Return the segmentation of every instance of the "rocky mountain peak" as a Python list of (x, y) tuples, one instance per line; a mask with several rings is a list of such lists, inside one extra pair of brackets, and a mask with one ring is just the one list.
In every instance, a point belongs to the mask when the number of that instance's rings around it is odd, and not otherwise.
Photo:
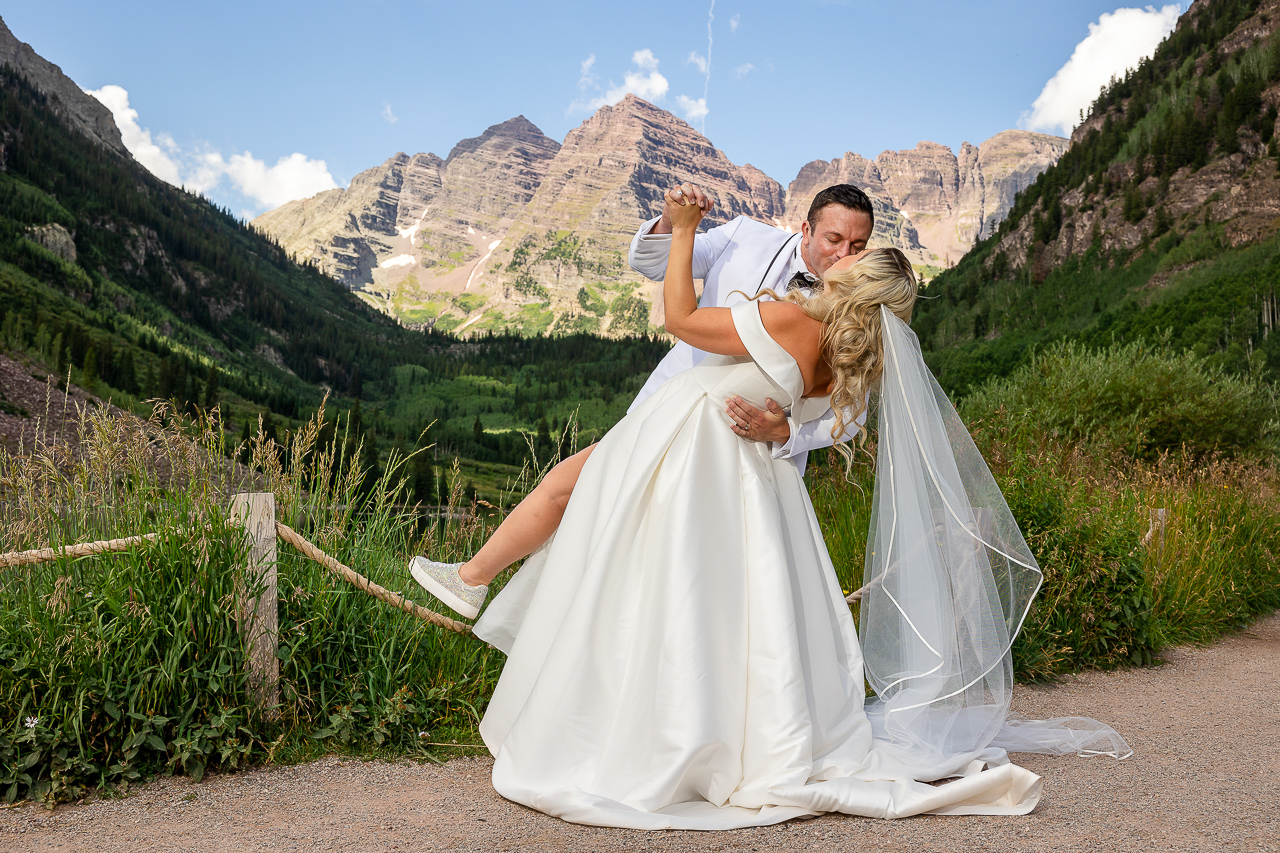
[(707, 218), (707, 228), (741, 215), (772, 219), (780, 213), (781, 186), (758, 170), (739, 168), (688, 123), (634, 95), (628, 95), (616, 105), (605, 106), (568, 133), (539, 190), (512, 229), (522, 234), (564, 229), (578, 231), (612, 251), (622, 250), (639, 223), (660, 213), (664, 190), (675, 183), (694, 178), (717, 199), (717, 206)]
[(71, 126), (107, 148), (127, 158), (133, 159), (122, 142), (121, 135), (109, 109), (95, 98), (85, 92), (73, 81), (64, 75), (59, 67), (39, 56), (30, 45), (20, 42), (0, 18), (0, 64), (7, 64), (21, 72), (37, 90), (51, 99), (54, 112)]
[(448, 276), (491, 249), (490, 245), (511, 223), (512, 218), (529, 201), (560, 147), (523, 116), (516, 116), (455, 145), (446, 160), (428, 152), (411, 155), (399, 152), (380, 165), (356, 175), (347, 190), (335, 190), (285, 205), (254, 220), (296, 255), (320, 260), (321, 266), (353, 288), (388, 287), (428, 270), (431, 277)]
[(451, 163), (458, 157), (475, 151), (486, 146), (508, 148), (512, 146), (527, 145), (537, 149), (549, 149), (553, 155), (560, 144), (545, 136), (539, 128), (522, 115), (488, 127), (480, 136), (463, 140), (456, 144), (447, 157), (445, 163)]

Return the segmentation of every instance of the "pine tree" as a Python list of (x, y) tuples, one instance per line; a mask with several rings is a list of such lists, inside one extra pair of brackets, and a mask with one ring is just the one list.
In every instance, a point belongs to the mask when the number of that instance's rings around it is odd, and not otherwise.
[(201, 400), (202, 406), (206, 411), (212, 410), (217, 403), (218, 387), (219, 387), (217, 371), (214, 365), (210, 365), (207, 372), (202, 396)]
[(83, 381), (86, 386), (90, 386), (96, 381), (98, 373), (97, 352), (94, 346), (90, 344), (85, 353), (82, 365)]
[(160, 369), (158, 381), (157, 396), (162, 399), (167, 400), (173, 398), (175, 387), (175, 377), (172, 362), (167, 355), (160, 360)]
[(250, 444), (252, 436), (250, 422), (247, 416), (243, 423), (240, 440), (240, 448), (239, 459), (242, 464), (248, 465), (251, 460), (251, 451)]

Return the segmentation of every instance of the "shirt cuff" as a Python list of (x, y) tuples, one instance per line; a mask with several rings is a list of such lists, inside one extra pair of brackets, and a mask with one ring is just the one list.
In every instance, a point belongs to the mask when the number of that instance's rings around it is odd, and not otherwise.
[(779, 459), (790, 458), (795, 453), (794, 446), (795, 440), (798, 434), (799, 424), (788, 416), (787, 421), (790, 431), (790, 436), (786, 442), (780, 445), (776, 442), (770, 442), (772, 449), (772, 458)]
[(654, 234), (648, 233), (659, 221), (662, 217), (658, 216), (644, 223), (639, 230), (638, 237), (639, 241), (671, 241), (672, 234)]

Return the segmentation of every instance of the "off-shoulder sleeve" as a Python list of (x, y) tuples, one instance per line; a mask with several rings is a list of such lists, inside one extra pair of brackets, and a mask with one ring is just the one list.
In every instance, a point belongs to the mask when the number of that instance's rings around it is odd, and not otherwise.
[(741, 340), (749, 355), (771, 380), (790, 395), (790, 399), (775, 401), (785, 406), (791, 406), (803, 396), (803, 377), (795, 360), (783, 347), (768, 334), (763, 324), (758, 301), (749, 301), (735, 305), (730, 309), (733, 322)]

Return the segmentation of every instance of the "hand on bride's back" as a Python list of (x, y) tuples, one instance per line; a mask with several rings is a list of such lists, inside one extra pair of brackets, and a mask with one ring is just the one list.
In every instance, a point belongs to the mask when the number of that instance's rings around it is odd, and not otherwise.
[(666, 209), (669, 214), (673, 228), (696, 228), (704, 214), (703, 207), (694, 200), (702, 195), (696, 186), (689, 184), (685, 184), (680, 187), (669, 191), (665, 194)]

